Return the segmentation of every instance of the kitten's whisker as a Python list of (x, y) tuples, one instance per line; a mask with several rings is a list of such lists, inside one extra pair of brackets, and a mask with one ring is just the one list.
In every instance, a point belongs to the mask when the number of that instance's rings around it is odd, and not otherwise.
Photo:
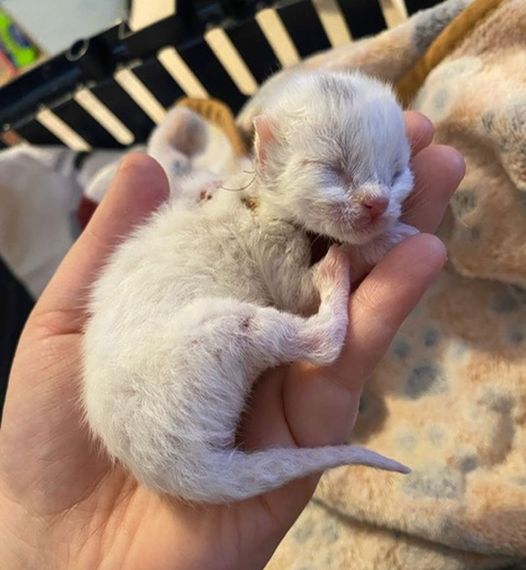
[(322, 239), (322, 238), (321, 234), (317, 234), (313, 241), (311, 243), (311, 248), (319, 241)]
[(245, 190), (251, 186), (255, 180), (257, 178), (256, 177), (255, 173), (253, 177), (246, 185), (239, 188), (228, 188), (223, 185), (222, 184), (219, 188), (227, 191), (238, 192)]

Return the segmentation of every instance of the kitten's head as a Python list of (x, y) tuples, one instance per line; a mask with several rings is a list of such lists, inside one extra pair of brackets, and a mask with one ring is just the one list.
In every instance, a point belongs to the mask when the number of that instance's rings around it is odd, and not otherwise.
[(410, 149), (406, 136), (402, 111), (390, 89), (377, 81), (358, 74), (348, 74), (332, 72), (317, 72), (305, 74), (299, 74), (269, 106), (268, 111), (254, 120), (256, 136), (255, 143), (256, 167), (264, 188), (261, 199), (278, 207), (286, 217), (302, 225), (308, 230), (343, 242), (359, 244), (365, 243), (383, 232), (399, 218), (403, 201), (411, 191), (413, 180), (409, 165)]

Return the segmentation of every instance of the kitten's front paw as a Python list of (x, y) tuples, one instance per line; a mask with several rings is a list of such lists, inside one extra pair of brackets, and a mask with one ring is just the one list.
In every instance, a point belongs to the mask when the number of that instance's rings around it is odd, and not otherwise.
[(321, 300), (318, 313), (309, 319), (306, 332), (308, 360), (315, 364), (325, 366), (335, 361), (339, 355), (346, 336), (348, 318), (347, 309), (350, 286), (350, 264), (348, 256), (342, 247), (332, 246), (324, 258), (316, 267), (314, 273), (314, 285), (318, 290)]
[(417, 229), (412, 226), (398, 222), (383, 234), (371, 242), (360, 248), (360, 253), (362, 257), (367, 264), (374, 265), (378, 263), (391, 249), (400, 243), (405, 239), (419, 233)]
[(345, 252), (341, 247), (335, 246), (331, 246), (323, 259), (316, 266), (313, 279), (314, 285), (320, 295), (322, 302), (328, 298), (334, 290), (343, 290), (347, 294), (350, 287), (350, 264), (349, 259)]

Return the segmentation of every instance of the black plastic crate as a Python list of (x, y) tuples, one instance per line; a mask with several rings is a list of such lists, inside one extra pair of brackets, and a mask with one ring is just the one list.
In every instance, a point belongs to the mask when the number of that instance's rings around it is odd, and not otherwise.
[[(32, 144), (65, 144), (77, 149), (121, 147), (143, 142), (168, 107), (181, 96), (211, 96), (224, 101), (236, 112), (258, 84), (290, 60), (283, 57), (275, 40), (260, 22), (266, 17), (275, 18), (284, 27), (286, 42), (292, 46), (293, 60), (301, 59), (315, 52), (331, 47), (330, 34), (320, 15), (323, 9), (330, 9), (338, 22), (354, 40), (383, 31), (387, 26), (384, 12), (405, 4), (403, 0), (290, 0), (275, 2), (256, 2), (252, 0), (179, 1), (178, 13), (135, 33), (123, 22), (92, 38), (79, 40), (67, 51), (45, 62), (0, 90), (0, 122), (4, 131), (12, 131)], [(244, 88), (220, 60), (231, 57), (232, 50), (245, 67), (243, 74), (250, 77), (249, 88)], [(405, 0), (407, 13), (439, 3), (440, 0)], [(219, 35), (228, 52), (214, 51), (210, 33)], [(181, 71), (185, 66), (193, 76), (189, 81)]]

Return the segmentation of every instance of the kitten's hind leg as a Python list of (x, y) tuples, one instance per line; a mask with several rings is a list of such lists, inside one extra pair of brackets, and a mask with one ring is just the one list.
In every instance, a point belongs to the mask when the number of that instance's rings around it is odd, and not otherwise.
[(346, 255), (338, 248), (333, 247), (314, 271), (314, 284), (318, 288), (321, 301), (318, 312), (313, 316), (305, 317), (281, 311), (272, 307), (263, 307), (233, 299), (201, 298), (190, 304), (177, 317), (178, 326), (173, 329), (175, 350), (173, 362), (192, 361), (191, 370), (179, 371), (177, 377), (182, 378), (190, 372), (193, 386), (212, 375), (210, 391), (217, 392), (218, 400), (239, 399), (238, 405), (242, 406), (245, 392), (251, 389), (252, 384), (266, 369), (300, 360), (306, 360), (319, 365), (329, 365), (339, 356), (345, 339), (348, 321), (347, 309), (350, 284), (349, 263)]
[(261, 350), (259, 355), (265, 362), (268, 367), (300, 360), (307, 360), (318, 365), (329, 365), (339, 356), (345, 339), (348, 321), (348, 300), (350, 288), (350, 270), (348, 258), (341, 249), (333, 246), (314, 271), (314, 285), (318, 289), (321, 301), (317, 314), (307, 318), (282, 312), (272, 308), (261, 308), (247, 323), (247, 329), (251, 329), (255, 341), (254, 349)]

